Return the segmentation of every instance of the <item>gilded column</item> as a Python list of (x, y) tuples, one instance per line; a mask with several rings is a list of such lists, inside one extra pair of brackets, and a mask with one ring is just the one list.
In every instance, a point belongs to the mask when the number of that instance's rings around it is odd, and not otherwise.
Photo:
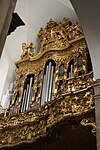
[(74, 75), (75, 77), (78, 76), (78, 72), (77, 61), (77, 57), (75, 57), (74, 62)]
[(44, 73), (44, 68), (41, 72), (41, 76), (39, 86), (39, 109), (41, 107), (41, 103), (42, 95), (43, 85)]
[(35, 73), (33, 86), (32, 89), (33, 93), (32, 94), (32, 99), (30, 103), (30, 107), (33, 109), (34, 108), (34, 104), (35, 96), (37, 89), (37, 78), (38, 74), (36, 73)]
[(22, 102), (23, 95), (25, 82), (27, 77), (27, 75), (25, 74), (23, 74), (23, 78), (22, 85), (20, 88), (19, 93), (19, 99), (17, 105), (17, 110), (19, 114), (20, 110)]
[(58, 83), (59, 77), (59, 65), (60, 64), (56, 63), (55, 74), (54, 76), (55, 80), (54, 78), (55, 83), (53, 84), (55, 84), (54, 88), (55, 86), (54, 91), (54, 95), (56, 95), (58, 89), (58, 85), (59, 81)]
[(86, 74), (87, 72), (87, 61), (86, 50), (86, 46), (85, 43), (82, 47), (82, 58), (83, 56), (82, 62), (83, 74)]

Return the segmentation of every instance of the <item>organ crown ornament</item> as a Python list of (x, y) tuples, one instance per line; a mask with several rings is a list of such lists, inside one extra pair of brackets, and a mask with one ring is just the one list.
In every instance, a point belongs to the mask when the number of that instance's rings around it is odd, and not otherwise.
[(50, 20), (47, 24), (45, 28), (41, 28), (38, 34), (39, 39), (40, 43), (40, 50), (57, 49), (59, 49), (67, 47), (74, 41), (78, 39), (78, 38), (83, 36), (83, 33), (80, 26), (80, 23), (76, 22), (76, 23), (72, 25), (71, 21), (69, 19), (63, 18), (64, 19), (60, 22), (56, 22), (51, 19)]

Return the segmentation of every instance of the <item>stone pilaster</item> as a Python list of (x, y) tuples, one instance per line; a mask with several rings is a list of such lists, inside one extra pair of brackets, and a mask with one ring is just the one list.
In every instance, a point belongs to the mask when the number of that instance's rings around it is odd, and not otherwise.
[(95, 106), (95, 110), (96, 124), (96, 131), (97, 145), (97, 150), (100, 150), (100, 79), (97, 80), (92, 83), (92, 85), (94, 89), (94, 94)]

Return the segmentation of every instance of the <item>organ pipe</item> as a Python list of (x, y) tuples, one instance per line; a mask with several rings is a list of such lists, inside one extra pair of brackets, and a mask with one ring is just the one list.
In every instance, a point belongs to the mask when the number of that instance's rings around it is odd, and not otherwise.
[(54, 75), (54, 66), (52, 61), (48, 61), (50, 62), (47, 64), (45, 69), (47, 69), (45, 71), (43, 85), (42, 96), (41, 101), (41, 105), (42, 105), (46, 102), (51, 100), (53, 96), (54, 85), (53, 81)]
[(27, 90), (24, 90), (23, 98), (22, 101), (21, 112), (23, 112), (24, 103), (26, 92), (25, 91)]
[(29, 84), (27, 84), (26, 94), (24, 103), (24, 107), (23, 112), (25, 112), (26, 108), (27, 101), (29, 89)]
[(47, 64), (46, 68), (46, 72), (44, 76), (43, 88), (42, 95), (41, 105), (43, 105), (46, 101), (46, 97), (47, 85), (47, 78), (49, 66)]
[(41, 105), (43, 105), (45, 101), (45, 95), (46, 83), (46, 75), (44, 75), (44, 79), (43, 86), (42, 94)]
[(30, 97), (32, 86), (33, 77), (31, 77), (30, 80), (29, 88), (26, 101), (26, 111), (28, 109), (29, 101), (30, 101)]
[(48, 100), (48, 96), (49, 84), (50, 72), (51, 61), (48, 66), (47, 64), (47, 68), (48, 68), (46, 71), (46, 82), (45, 93), (46, 91), (45, 96), (45, 102), (49, 101)]
[(47, 92), (49, 92), (48, 95), (49, 93), (48, 97), (48, 101), (50, 101), (52, 96), (53, 84), (53, 78), (54, 66), (52, 66), (51, 69), (51, 74), (49, 82), (50, 81), (49, 91)]
[(51, 99), (53, 99), (53, 96), (55, 95), (53, 95), (55, 87), (54, 79), (54, 75), (53, 73), (53, 77), (52, 90), (52, 94)]
[(69, 76), (73, 77), (73, 64), (71, 64), (71, 70), (70, 74), (72, 75)]
[(15, 104), (14, 109), (14, 113), (17, 113), (16, 110), (17, 98)]
[(69, 79), (71, 76), (71, 72), (69, 72)]
[[(31, 87), (30, 96), (30, 100), (32, 100), (32, 96), (33, 94), (32, 89)], [(28, 108), (29, 110), (30, 108), (30, 103), (29, 101)]]
[(46, 100), (45, 100), (47, 103), (49, 95), (50, 83), (51, 70), (51, 66), (52, 62), (49, 62), (49, 67), (47, 77), (47, 82), (46, 95)]

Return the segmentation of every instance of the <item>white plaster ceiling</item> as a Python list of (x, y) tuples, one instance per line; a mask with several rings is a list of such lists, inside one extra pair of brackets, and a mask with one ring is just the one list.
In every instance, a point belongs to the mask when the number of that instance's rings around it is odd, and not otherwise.
[(28, 43), (33, 42), (37, 47), (37, 52), (39, 51), (38, 47), (37, 36), (38, 32), (41, 27), (45, 27), (46, 23), (50, 20), (51, 17), (54, 20), (61, 20), (65, 17), (70, 19), (73, 22), (78, 20), (75, 13), (73, 8), (69, 0), (17, 0), (17, 4), (15, 10), (19, 15), (24, 22), (25, 24), (25, 26), (18, 27), (15, 32), (8, 36), (6, 42), (6, 48), (8, 52), (10, 59), (14, 62), (20, 59), (20, 56), (22, 52), (21, 48), (21, 44), (24, 42)]

